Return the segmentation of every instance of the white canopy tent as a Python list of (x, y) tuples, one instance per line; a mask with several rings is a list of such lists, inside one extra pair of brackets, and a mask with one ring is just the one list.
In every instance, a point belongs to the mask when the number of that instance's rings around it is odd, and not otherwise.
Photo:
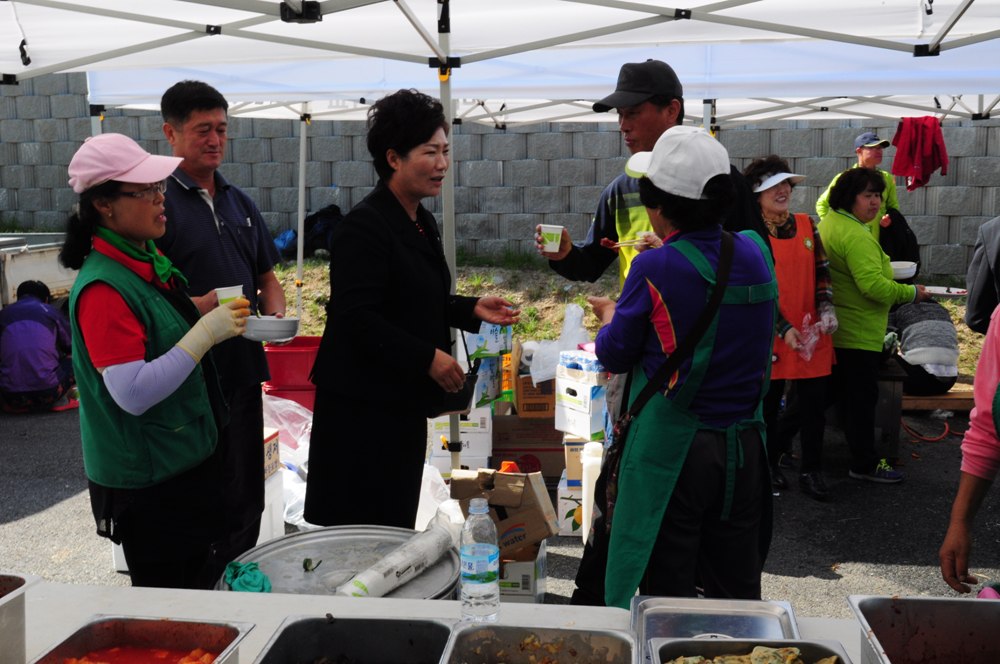
[[(620, 0), (448, 0), (116, 0), (7, 0), (0, 2), (0, 83), (11, 84), (52, 72), (88, 71), (92, 103), (107, 106), (155, 104), (166, 87), (183, 78), (203, 79), (223, 91), (238, 113), (306, 118), (363, 118), (366, 102), (400, 88), (416, 88), (452, 101), (454, 117), (497, 124), (562, 120), (595, 121), (610, 117), (590, 111), (591, 102), (613, 91), (620, 63), (655, 57), (671, 63), (684, 83), (688, 118), (711, 124), (794, 118), (893, 117), (910, 112), (960, 118), (987, 118), (1000, 99), (1000, 1), (984, 0), (697, 0), (683, 9), (654, 2)], [(454, 256), (454, 213), (449, 181), (443, 200), (446, 251)]]

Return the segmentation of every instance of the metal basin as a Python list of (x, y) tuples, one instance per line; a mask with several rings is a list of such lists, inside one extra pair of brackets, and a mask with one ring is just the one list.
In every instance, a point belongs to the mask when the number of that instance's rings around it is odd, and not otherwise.
[[(272, 583), (272, 593), (333, 595), (337, 588), (403, 544), (415, 534), (414, 530), (386, 526), (364, 525), (326, 527), (285, 535), (248, 550), (236, 560), (241, 563), (256, 562)], [(439, 599), (452, 597), (459, 580), (459, 555), (453, 546), (442, 558), (406, 583), (387, 593), (386, 597), (400, 599)], [(303, 567), (305, 557), (315, 562), (322, 561), (314, 571), (306, 572)], [(223, 577), (214, 587), (218, 590), (230, 590)]]
[(852, 664), (839, 642), (796, 640), (775, 640), (712, 638), (710, 639), (653, 639), (650, 643), (655, 664), (669, 662), (679, 657), (690, 657), (701, 656), (709, 660), (717, 656), (732, 655), (748, 655), (757, 645), (775, 648), (795, 647), (800, 650), (802, 660), (807, 664), (812, 664), (826, 657), (835, 656), (839, 657), (839, 664)]
[(329, 615), (325, 617), (292, 616), (286, 619), (259, 654), (254, 664), (299, 664), (313, 662), (323, 658), (332, 663), (355, 664), (437, 664), (440, 660), (451, 632), (450, 624), (442, 621), (411, 619), (339, 618)]
[(849, 596), (849, 602), (862, 626), (861, 643), (862, 662), (868, 664), (938, 664), (957, 662), (1000, 663), (1000, 643), (997, 639), (997, 629), (1000, 624), (1000, 600), (917, 597)]
[(40, 579), (36, 577), (6, 573), (0, 573), (0, 664), (23, 664), (26, 656), (25, 647), (25, 592), (28, 586)]
[(470, 623), (458, 627), (454, 630), (442, 661), (451, 664), (536, 664), (543, 661), (549, 664), (634, 664), (634, 642), (629, 634), (612, 630), (579, 630), (563, 628), (538, 628), (502, 625), (486, 626)]
[(199, 647), (218, 655), (214, 664), (238, 664), (238, 644), (254, 625), (247, 623), (220, 623), (158, 618), (97, 615), (66, 639), (34, 660), (30, 664), (64, 664), (65, 659), (82, 657), (91, 651), (118, 646), (131, 646), (145, 648), (166, 648), (180, 650), (192, 650)]

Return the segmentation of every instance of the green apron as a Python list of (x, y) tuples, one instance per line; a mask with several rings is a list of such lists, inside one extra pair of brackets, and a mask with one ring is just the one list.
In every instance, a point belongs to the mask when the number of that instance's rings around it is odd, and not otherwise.
[[(753, 428), (760, 432), (761, 441), (766, 437), (760, 402), (753, 415), (722, 430), (705, 424), (688, 408), (700, 388), (711, 359), (719, 320), (718, 313), (693, 351), (691, 367), (685, 381), (673, 399), (652, 397), (639, 413), (629, 428), (621, 461), (617, 499), (611, 531), (605, 582), (605, 604), (627, 609), (645, 571), (668, 504), (695, 435), (702, 430), (724, 431), (727, 439), (727, 476), (722, 519), (728, 518), (735, 486), (735, 470), (743, 465), (743, 452), (739, 436), (743, 430)], [(768, 250), (762, 249), (773, 275), (770, 283), (748, 286), (728, 286), (722, 304), (776, 302), (777, 290)], [(706, 301), (717, 276), (704, 255), (688, 240), (679, 240), (671, 244), (689, 260), (710, 285)], [(625, 403), (631, 403), (648, 381), (640, 365), (632, 370), (633, 384)], [(767, 392), (770, 375), (770, 355), (764, 360), (761, 396)], [(761, 243), (754, 232), (745, 234)]]

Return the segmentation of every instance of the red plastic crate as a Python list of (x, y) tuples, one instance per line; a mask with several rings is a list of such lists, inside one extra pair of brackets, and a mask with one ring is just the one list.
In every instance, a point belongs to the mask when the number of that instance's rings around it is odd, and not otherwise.
[(291, 388), (296, 389), (313, 388), (309, 376), (317, 355), (321, 336), (298, 336), (286, 344), (278, 345), (266, 344), (264, 348), (271, 378), (265, 385), (276, 389)]

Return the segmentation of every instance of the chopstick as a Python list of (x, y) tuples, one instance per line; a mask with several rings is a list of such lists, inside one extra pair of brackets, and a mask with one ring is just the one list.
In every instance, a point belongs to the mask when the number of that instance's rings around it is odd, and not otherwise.
[(621, 247), (636, 246), (645, 244), (649, 244), (645, 238), (634, 238), (627, 240), (620, 241), (612, 245), (616, 248)]

